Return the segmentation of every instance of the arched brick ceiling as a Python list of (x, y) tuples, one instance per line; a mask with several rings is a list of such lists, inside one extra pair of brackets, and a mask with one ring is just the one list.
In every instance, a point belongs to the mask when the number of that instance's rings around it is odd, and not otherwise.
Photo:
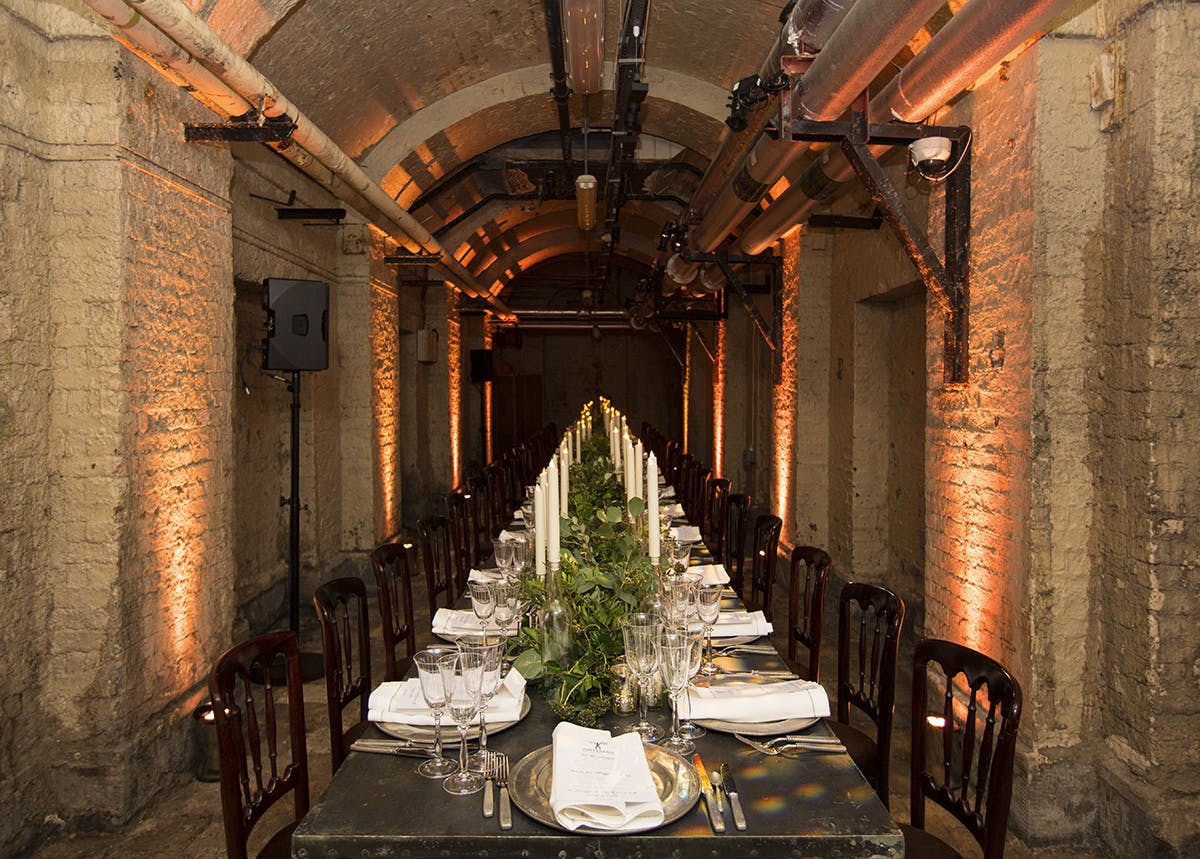
[[(542, 0), (413, 0), (385, 5), (374, 0), (189, 0), (196, 9), (406, 208), (429, 196), (472, 159), (515, 141), (558, 128), (557, 108), (550, 94), (550, 54)], [(655, 0), (650, 5), (642, 79), (650, 86), (639, 116), (643, 132), (683, 146), (702, 163), (715, 152), (726, 110), (725, 102), (731, 83), (757, 70), (776, 37), (784, 0), (761, 0), (717, 5), (706, 0)], [(573, 225), (573, 205), (545, 201), (543, 214), (524, 212), (518, 204), (486, 205), (448, 238), (447, 244), (460, 258), (476, 256), (481, 245), (500, 240), (496, 253), (520, 262), (521, 243), (509, 248), (499, 239), (562, 208)], [(658, 205), (622, 216), (618, 253), (649, 254), (664, 221), (678, 212)], [(607, 0), (605, 87), (611, 87), (623, 1)], [(610, 89), (588, 98), (589, 125), (599, 130), (612, 123), (613, 97)], [(596, 239), (565, 229), (554, 246), (577, 251)], [(583, 125), (583, 98), (576, 94), (569, 104), (574, 128)], [(591, 152), (592, 163), (602, 165), (609, 155), (605, 146)], [(436, 208), (425, 208), (425, 223), (435, 233), (443, 224), (429, 221)], [(542, 258), (551, 244), (527, 252)]]

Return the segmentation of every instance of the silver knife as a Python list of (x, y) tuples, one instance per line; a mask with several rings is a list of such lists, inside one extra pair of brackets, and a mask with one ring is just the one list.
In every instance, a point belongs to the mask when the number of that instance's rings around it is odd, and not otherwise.
[(713, 830), (717, 833), (725, 833), (725, 826), (723, 818), (717, 810), (714, 792), (708, 773), (699, 754), (694, 754), (693, 759), (699, 778), (706, 809)]
[(410, 741), (359, 740), (352, 743), (350, 748), (354, 751), (426, 758), (433, 757), (433, 749), (412, 744)]
[(721, 778), (723, 787), (729, 799), (730, 805), (736, 830), (743, 831), (747, 829), (747, 824), (735, 782), (728, 764), (722, 764), (720, 768)]

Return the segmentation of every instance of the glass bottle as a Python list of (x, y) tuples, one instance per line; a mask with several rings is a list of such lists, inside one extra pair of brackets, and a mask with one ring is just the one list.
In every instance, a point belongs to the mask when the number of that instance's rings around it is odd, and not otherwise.
[(547, 593), (540, 612), (541, 642), (541, 654), (544, 662), (552, 661), (561, 666), (565, 666), (570, 658), (572, 646), (571, 621), (569, 608), (562, 594), (559, 565), (551, 562), (547, 576)]

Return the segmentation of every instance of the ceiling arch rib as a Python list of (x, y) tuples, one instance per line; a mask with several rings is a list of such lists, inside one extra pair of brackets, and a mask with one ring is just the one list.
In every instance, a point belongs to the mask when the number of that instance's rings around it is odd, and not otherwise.
[[(545, 232), (506, 251), (478, 273), (478, 278), (483, 285), (491, 290), (494, 295), (505, 289), (512, 280), (539, 263), (558, 256), (596, 250), (573, 225)], [(623, 256), (647, 265), (657, 256), (656, 246), (645, 238), (638, 236), (631, 239)]]

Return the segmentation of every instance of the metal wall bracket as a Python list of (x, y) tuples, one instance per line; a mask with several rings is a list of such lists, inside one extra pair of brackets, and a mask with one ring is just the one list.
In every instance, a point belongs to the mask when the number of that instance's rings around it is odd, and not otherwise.
[(184, 124), (184, 140), (190, 142), (211, 141), (271, 143), (289, 141), (296, 128), (296, 123), (285, 117), (279, 119), (270, 119), (260, 122), (256, 117), (246, 121), (232, 121), (222, 124)]
[[(684, 253), (685, 260), (699, 262), (711, 262), (717, 264), (726, 278), (725, 293), (731, 290), (740, 300), (766, 344), (772, 351), (779, 352), (782, 340), (782, 313), (780, 305), (779, 273), (780, 261), (777, 257), (767, 254), (753, 256), (747, 255), (720, 253)], [(768, 289), (772, 296), (772, 321), (768, 322), (751, 296), (752, 289), (734, 272), (733, 265), (769, 266), (771, 271)], [(752, 290), (759, 293), (763, 290)]]
[(276, 208), (277, 218), (283, 220), (330, 221), (336, 224), (341, 222), (345, 218), (347, 213), (344, 208)]

